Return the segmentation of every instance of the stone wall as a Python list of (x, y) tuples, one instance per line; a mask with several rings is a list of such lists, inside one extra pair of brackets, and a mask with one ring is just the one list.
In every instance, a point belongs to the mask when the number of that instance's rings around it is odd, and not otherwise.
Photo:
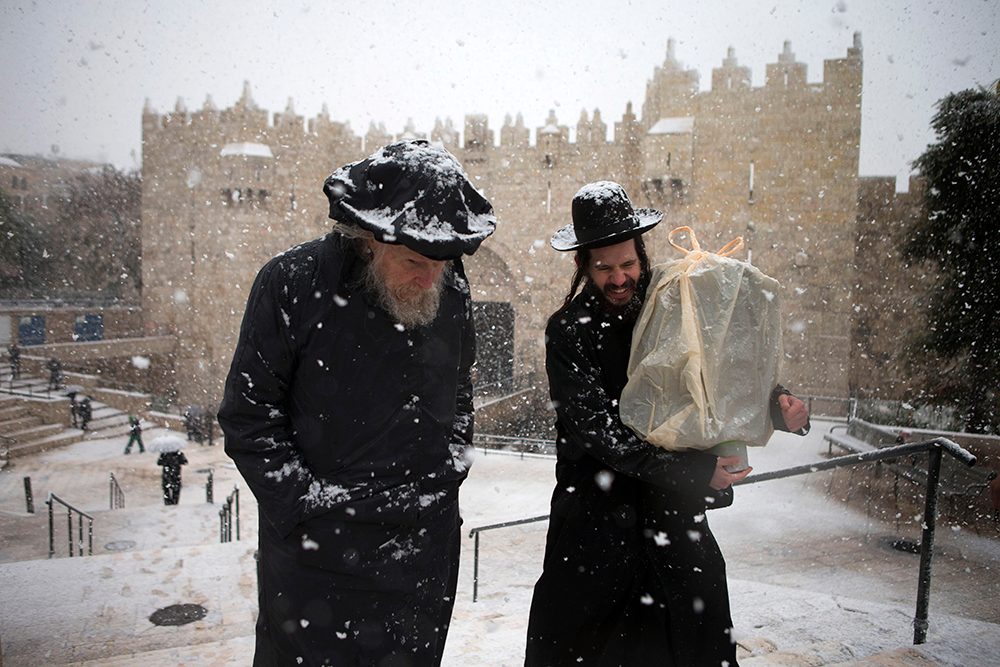
[[(586, 182), (605, 179), (621, 181), (637, 206), (653, 206), (665, 211), (665, 222), (648, 235), (655, 262), (677, 256), (665, 239), (672, 226), (691, 225), (709, 250), (742, 235), (755, 263), (783, 284), (786, 361), (784, 380), (800, 393), (848, 395), (855, 226), (857, 216), (862, 66), (860, 39), (856, 36), (845, 57), (826, 61), (821, 82), (811, 84), (787, 42), (761, 88), (752, 88), (749, 68), (739, 66), (732, 50), (713, 73), (711, 89), (698, 92), (698, 73), (683, 68), (669, 46), (665, 61), (648, 81), (640, 118), (628, 101), (609, 138), (600, 110), (583, 111), (573, 131), (552, 113), (532, 134), (519, 117), (494, 132), (484, 114), (466, 117), (463, 144), (451, 121), (437, 125), (428, 137), (454, 152), (476, 185), (493, 201), (501, 225), (479, 253), (465, 262), (476, 300), (510, 302), (515, 310), (514, 349), (518, 372), (541, 369), (544, 322), (565, 296), (573, 269), (572, 254), (552, 252), (547, 240), (558, 227), (568, 223), (571, 197)], [(374, 124), (362, 141), (347, 125), (331, 121), (327, 110), (307, 122), (289, 108), (272, 116), (254, 105), (248, 86), (234, 107), (219, 111), (209, 99), (200, 111), (188, 112), (181, 101), (172, 113), (159, 114), (148, 108), (143, 112), (143, 307), (147, 333), (172, 333), (179, 339), (177, 366), (182, 403), (217, 403), (231, 357), (250, 284), (261, 265), (280, 250), (322, 234), (330, 227), (321, 182), (334, 167), (363, 157), (391, 139), (417, 136), (411, 127), (395, 138)]]

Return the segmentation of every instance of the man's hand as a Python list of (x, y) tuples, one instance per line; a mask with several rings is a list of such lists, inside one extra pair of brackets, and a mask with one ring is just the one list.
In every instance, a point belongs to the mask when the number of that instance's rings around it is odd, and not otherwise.
[(808, 422), (809, 415), (805, 404), (802, 400), (790, 394), (781, 394), (778, 398), (778, 402), (784, 422), (789, 431), (794, 433), (805, 427)]
[(741, 456), (723, 456), (718, 458), (714, 473), (710, 481), (710, 487), (718, 491), (729, 487), (734, 483), (743, 479), (752, 471), (752, 467), (748, 467), (743, 470), (733, 473), (726, 470), (725, 466), (739, 465), (742, 460)]

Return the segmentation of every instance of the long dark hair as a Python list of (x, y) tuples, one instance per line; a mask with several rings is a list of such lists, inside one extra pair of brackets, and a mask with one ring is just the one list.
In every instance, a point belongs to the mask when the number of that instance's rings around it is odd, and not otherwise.
[[(576, 251), (575, 257), (576, 269), (572, 279), (570, 291), (564, 300), (563, 306), (568, 305), (576, 295), (581, 286), (588, 277), (587, 271), (591, 257), (591, 248), (583, 248)], [(640, 263), (640, 277), (637, 287), (638, 293), (645, 294), (650, 272), (650, 265), (642, 234), (634, 237), (636, 253)]]

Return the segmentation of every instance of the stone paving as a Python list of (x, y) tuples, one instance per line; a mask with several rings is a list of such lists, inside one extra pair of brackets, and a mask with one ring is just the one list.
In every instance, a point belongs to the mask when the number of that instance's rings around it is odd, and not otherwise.
[[(188, 445), (180, 505), (163, 507), (154, 453), (122, 455), (126, 436), (80, 442), (69, 447), (13, 460), (0, 474), (0, 638), (4, 665), (249, 665), (256, 605), (254, 559), (256, 506), (221, 447)], [(911, 648), (918, 557), (889, 548), (896, 526), (875, 522), (826, 493), (824, 485), (799, 478), (739, 488), (735, 507), (710, 514), (711, 523), (727, 556), (734, 616), (740, 640), (740, 664), (746, 667), (778, 665), (878, 665), (902, 667), (995, 664), (1000, 651), (1000, 553), (996, 538), (940, 526), (934, 565), (929, 642)], [(456, 610), (444, 663), (447, 667), (519, 665), (523, 654), (523, 634), (532, 585), (539, 572), (546, 522), (483, 535), (478, 602), (472, 603), (472, 542), (465, 540)], [(461, 496), (466, 528), (548, 513), (552, 460), (480, 454)], [(51, 490), (95, 517), (94, 557), (65, 558), (66, 545), (57, 543), (56, 558), (49, 560), (44, 497)], [(241, 488), (242, 542), (218, 544), (218, 505), (236, 484)], [(201, 604), (208, 612), (204, 619), (182, 626), (158, 627), (148, 617), (159, 608), (183, 603)], [(759, 471), (775, 467), (786, 443), (798, 461), (815, 456), (821, 447), (809, 440), (778, 442), (753, 455)], [(108, 472), (114, 472), (126, 493), (126, 510), (108, 510)], [(22, 476), (31, 474), (36, 500), (36, 516), (25, 513)], [(204, 484), (211, 469), (215, 480), (214, 505), (206, 503)], [(166, 432), (155, 424), (143, 434), (147, 445)], [(57, 525), (65, 538), (65, 517)]]

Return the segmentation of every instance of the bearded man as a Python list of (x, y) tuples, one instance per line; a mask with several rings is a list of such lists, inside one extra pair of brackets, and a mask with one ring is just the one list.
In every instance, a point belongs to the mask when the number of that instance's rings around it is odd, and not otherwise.
[[(603, 180), (583, 187), (572, 200), (572, 223), (555, 232), (550, 243), (556, 251), (576, 251), (576, 269), (565, 304), (549, 318), (546, 329), (546, 365), (551, 399), (556, 413), (557, 447), (556, 477), (542, 573), (534, 588), (527, 634), (525, 667), (620, 666), (737, 667), (723, 556), (708, 525), (705, 509), (732, 503), (731, 485), (749, 474), (750, 468), (734, 473), (726, 469), (739, 463), (739, 457), (719, 457), (704, 451), (669, 452), (644, 441), (622, 423), (617, 405), (626, 382), (633, 327), (644, 300), (651, 270), (642, 236), (660, 222), (663, 214), (649, 209), (634, 209), (622, 186)], [(770, 414), (776, 428), (798, 431), (808, 425), (805, 404), (778, 386), (772, 395)]]
[(325, 182), (334, 232), (275, 256), (260, 272), (252, 288), (218, 418), (225, 434), (225, 447), (259, 503), (259, 604), (254, 665), (439, 665), (454, 601), (459, 555), (458, 489), (468, 472), (473, 423), (471, 368), (475, 355), (471, 299), (460, 256), (473, 253), (496, 226), (491, 204), (473, 187), (454, 156), (421, 140), (391, 144), (365, 160), (340, 167)]

